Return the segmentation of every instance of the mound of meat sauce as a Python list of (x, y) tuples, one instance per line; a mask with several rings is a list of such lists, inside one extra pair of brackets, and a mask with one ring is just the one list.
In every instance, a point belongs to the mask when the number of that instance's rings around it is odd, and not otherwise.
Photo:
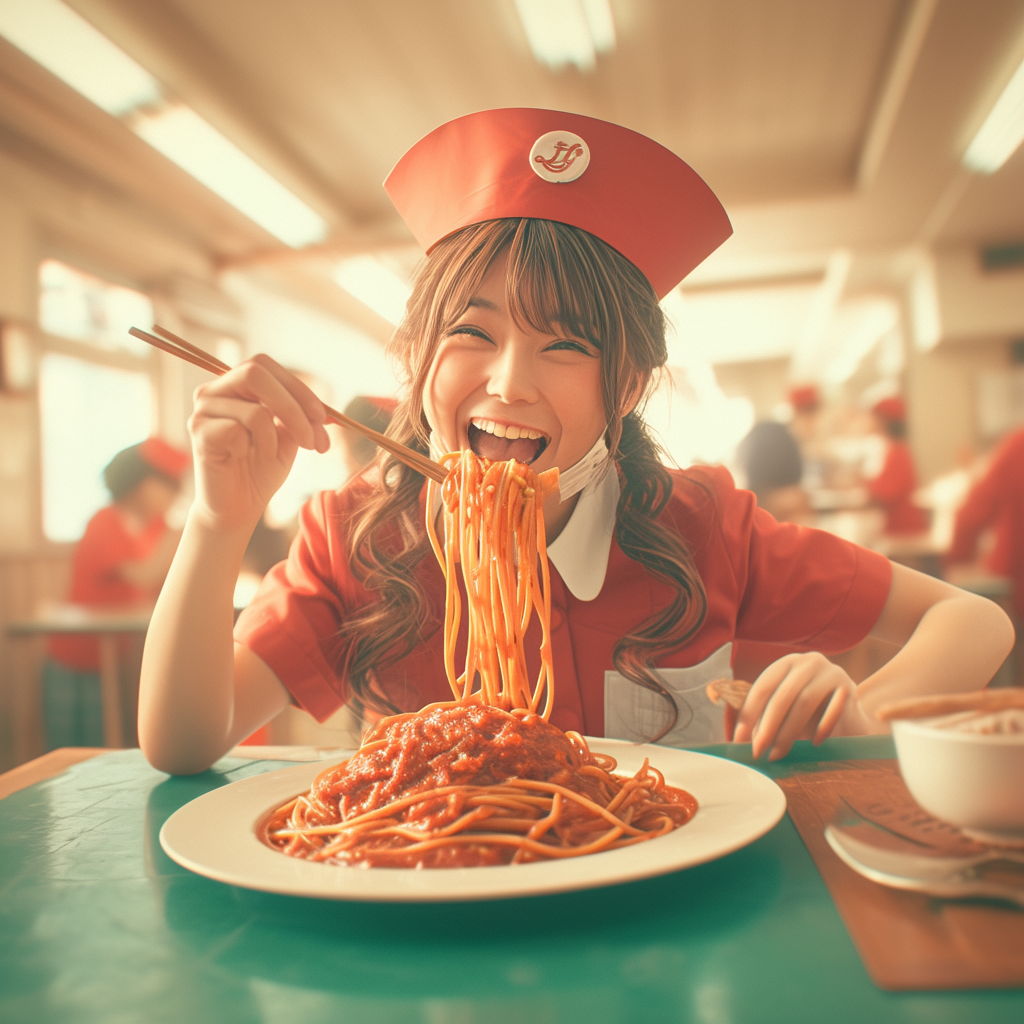
[[(305, 818), (308, 825), (344, 822), (421, 792), (425, 799), (396, 809), (393, 823), (430, 837), (480, 804), (479, 792), (430, 793), (448, 786), (491, 786), (515, 779), (548, 782), (571, 789), (605, 806), (611, 794), (607, 772), (557, 728), (535, 715), (512, 715), (493, 707), (470, 704), (437, 708), (394, 722), (381, 736), (369, 736), (355, 756), (319, 775), (308, 796), (313, 809)], [(374, 836), (329, 858), (330, 862), (371, 866), (439, 868), (510, 864), (516, 848), (487, 842), (488, 820), (474, 826), (480, 841), (401, 854), (401, 848), (409, 845), (409, 835)], [(549, 839), (553, 842), (588, 815), (578, 805), (566, 800), (559, 823)], [(666, 787), (662, 795), (670, 803), (693, 801), (689, 794)], [(509, 823), (498, 813), (492, 823), (494, 831), (504, 831)], [(537, 819), (549, 812), (538, 807)]]

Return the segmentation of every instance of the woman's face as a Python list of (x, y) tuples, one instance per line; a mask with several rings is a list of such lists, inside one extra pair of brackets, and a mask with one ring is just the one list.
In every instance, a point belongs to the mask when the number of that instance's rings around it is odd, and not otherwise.
[(440, 339), (425, 385), (424, 408), (438, 444), (447, 452), (471, 447), (475, 453), (497, 462), (513, 458), (530, 464), (538, 472), (554, 467), (564, 471), (584, 457), (607, 427), (602, 396), (601, 354), (589, 341), (558, 332), (548, 333), (517, 327), (505, 305), (506, 255), (495, 260), (462, 316)]

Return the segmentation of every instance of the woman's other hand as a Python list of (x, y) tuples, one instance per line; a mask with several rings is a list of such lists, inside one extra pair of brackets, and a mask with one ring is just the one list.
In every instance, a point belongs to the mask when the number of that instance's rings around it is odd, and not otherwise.
[(196, 497), (192, 512), (208, 526), (218, 530), (253, 529), (270, 499), (287, 477), (299, 446), (324, 453), (331, 445), (324, 424), (327, 416), (323, 404), (305, 384), (267, 355), (257, 355), (215, 380), (196, 388), (194, 410), (189, 422), (195, 461)]
[(812, 739), (816, 745), (837, 730), (841, 734), (852, 734), (878, 731), (878, 723), (872, 723), (859, 707), (856, 685), (847, 673), (820, 653), (814, 653), (790, 654), (769, 665), (756, 680), (739, 712), (733, 738), (735, 742), (751, 742), (754, 758), (767, 753), (770, 761), (786, 756), (796, 739)]

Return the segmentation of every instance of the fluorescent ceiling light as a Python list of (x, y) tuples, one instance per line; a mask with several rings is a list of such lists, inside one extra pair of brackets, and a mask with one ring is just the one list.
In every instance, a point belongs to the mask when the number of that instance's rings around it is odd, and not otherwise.
[(360, 256), (344, 260), (336, 269), (334, 279), (340, 286), (391, 323), (397, 325), (405, 315), (406, 304), (411, 293), (410, 285), (373, 256)]
[(143, 139), (214, 192), (286, 244), (298, 247), (323, 238), (325, 223), (322, 218), (189, 107), (169, 104), (154, 115), (139, 115), (132, 126)]
[(963, 162), (969, 169), (986, 174), (994, 173), (1006, 162), (1024, 140), (1024, 60), (1005, 87), (968, 147), (963, 157)]
[(534, 57), (554, 70), (573, 63), (580, 71), (593, 71), (597, 54), (610, 53), (615, 47), (615, 28), (609, 0), (516, 0), (516, 7)]
[(189, 107), (169, 102), (156, 79), (75, 12), (57, 0), (0, 0), (0, 34), (81, 94), (111, 114), (118, 117), (155, 148), (212, 191), (289, 246), (298, 247), (321, 240), (327, 233), (327, 222)]
[(57, 0), (0, 0), (0, 34), (70, 86), (109, 113), (118, 116), (141, 105), (159, 102), (161, 94), (159, 85), (151, 75), (79, 15)]

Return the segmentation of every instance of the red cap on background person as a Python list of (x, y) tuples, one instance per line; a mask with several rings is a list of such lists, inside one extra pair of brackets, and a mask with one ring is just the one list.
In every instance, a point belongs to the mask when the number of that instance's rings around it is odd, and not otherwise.
[(160, 438), (154, 436), (141, 443), (139, 449), (141, 455), (145, 462), (162, 475), (179, 483), (191, 460), (189, 453), (172, 445)]
[(899, 396), (892, 396), (880, 400), (872, 406), (872, 412), (881, 418), (891, 423), (904, 423), (907, 416), (907, 411), (904, 399)]
[(610, 245), (641, 270), (661, 299), (733, 233), (721, 203), (697, 173), (671, 151), (643, 135), (609, 122), (571, 113), (536, 108), (503, 108), (466, 115), (440, 126), (416, 143), (399, 161), (383, 184), (394, 204), (427, 254), (440, 241), (467, 226), (495, 219), (524, 217), (557, 221), (585, 230)]
[(114, 500), (119, 501), (136, 489), (141, 482), (150, 476), (157, 476), (165, 480), (177, 489), (180, 485), (185, 470), (190, 462), (190, 454), (157, 437), (151, 437), (145, 441), (122, 450), (115, 455), (103, 470), (103, 479)]
[(795, 412), (812, 412), (818, 409), (820, 405), (820, 395), (817, 387), (811, 384), (792, 387), (788, 393), (788, 400)]

